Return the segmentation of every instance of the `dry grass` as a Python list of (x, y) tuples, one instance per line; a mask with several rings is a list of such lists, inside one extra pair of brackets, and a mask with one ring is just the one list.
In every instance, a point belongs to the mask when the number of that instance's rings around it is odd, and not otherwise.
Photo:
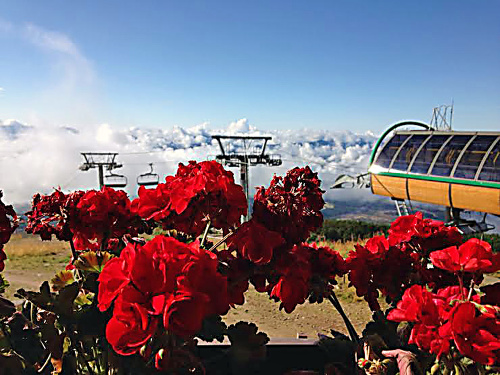
[(60, 253), (70, 251), (68, 243), (56, 240), (48, 241), (43, 241), (37, 236), (16, 233), (11, 238), (9, 242), (5, 245), (5, 251), (8, 257), (11, 259), (22, 257), (35, 256), (56, 255)]
[(355, 249), (355, 245), (357, 244), (364, 245), (369, 240), (365, 239), (359, 239), (355, 241), (349, 241), (345, 242), (339, 241), (319, 241), (316, 243), (320, 246), (327, 246), (337, 251), (346, 259), (349, 253), (349, 252)]

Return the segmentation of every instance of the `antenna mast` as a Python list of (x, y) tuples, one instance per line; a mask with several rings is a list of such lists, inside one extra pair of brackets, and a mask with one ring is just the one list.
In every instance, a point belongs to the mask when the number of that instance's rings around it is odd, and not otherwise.
[[(216, 156), (216, 160), (222, 164), (229, 167), (240, 167), (240, 180), (247, 200), (248, 206), (250, 209), (249, 198), (249, 167), (258, 165), (277, 166), (282, 165), (281, 155), (277, 154), (267, 154), (266, 149), (267, 143), (273, 138), (269, 136), (236, 136), (214, 135), (211, 137), (216, 140), (220, 146), (221, 154)], [(240, 141), (243, 145), (242, 152), (230, 153), (224, 148), (222, 140), (235, 141)], [(249, 152), (249, 147), (253, 141), (263, 141), (262, 149)], [(249, 220), (249, 215), (248, 211), (245, 220)]]
[(434, 108), (430, 123), (431, 127), (437, 130), (452, 131), (453, 107), (453, 100), (451, 105), (443, 105)]

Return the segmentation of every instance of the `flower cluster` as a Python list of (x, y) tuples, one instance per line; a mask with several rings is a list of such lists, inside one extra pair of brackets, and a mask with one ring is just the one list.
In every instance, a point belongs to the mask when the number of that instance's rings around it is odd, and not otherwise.
[(369, 239), (365, 246), (355, 245), (355, 250), (350, 252), (346, 261), (349, 269), (349, 278), (350, 282), (356, 289), (357, 296), (364, 297), (372, 310), (379, 310), (380, 306), (377, 300), (380, 291), (385, 295), (395, 299), (409, 282), (409, 274), (412, 270), (413, 260), (410, 252), (406, 252), (397, 246), (389, 246), (389, 243), (384, 236), (377, 236)]
[[(252, 282), (258, 291), (268, 293), (274, 299), (281, 302), (280, 306), (287, 312), (293, 311), (297, 305), (303, 303), (309, 297), (311, 301), (321, 302), (330, 293), (336, 277), (346, 273), (345, 262), (339, 253), (325, 246), (310, 245), (304, 243), (311, 233), (322, 225), (323, 219), (321, 211), (324, 205), (319, 180), (309, 167), (291, 169), (284, 177), (275, 176), (267, 189), (263, 187), (259, 188), (254, 198), (253, 216), (250, 221), (242, 225), (228, 241), (229, 250), (237, 253), (240, 258), (229, 259), (231, 265), (237, 264), (249, 274), (244, 282), (240, 281), (234, 292), (239, 294), (238, 302), (243, 303), (243, 294), (248, 286), (248, 278)], [(248, 260), (251, 265), (245, 267), (241, 258)], [(229, 280), (237, 278), (233, 276)]]
[(5, 265), (4, 262), (6, 258), (6, 254), (3, 250), (3, 246), (8, 242), (12, 234), (18, 226), (18, 221), (16, 213), (11, 205), (5, 205), (2, 201), (3, 193), (0, 189), (0, 272), (4, 270)]
[(384, 236), (375, 236), (368, 241), (365, 246), (356, 245), (355, 250), (350, 252), (347, 261), (351, 285), (355, 286), (358, 296), (363, 296), (372, 310), (380, 310), (378, 300), (379, 292), (393, 300), (401, 296), (405, 289), (417, 282), (427, 284), (435, 289), (454, 284), (456, 279), (452, 274), (438, 269), (429, 269), (431, 252), (462, 243), (462, 237), (455, 227), (447, 227), (441, 222), (423, 218), (419, 211), (418, 213), (397, 218), (390, 226), (388, 239)]
[(106, 337), (117, 353), (124, 355), (136, 354), (152, 336), (163, 329), (182, 338), (187, 338), (200, 331), (204, 318), (213, 315), (222, 315), (228, 312), (230, 302), (227, 291), (227, 279), (217, 271), (218, 261), (216, 255), (200, 248), (198, 242), (184, 244), (173, 238), (159, 235), (142, 246), (136, 243), (129, 243), (119, 256), (108, 261), (99, 277), (98, 306), (101, 312), (107, 310), (114, 301), (113, 316), (106, 327)]
[(429, 256), (433, 266), (458, 277), (458, 284), (439, 289), (434, 293), (419, 285), (413, 285), (404, 292), (402, 299), (394, 310), (389, 313), (388, 319), (401, 322), (406, 321), (414, 323), (409, 342), (417, 344), (420, 348), (434, 354), (439, 358), (449, 353), (453, 344), (461, 354), (470, 358), (479, 363), (491, 365), (500, 361), (500, 301), (498, 297), (499, 283), (486, 287), (482, 291), (486, 293), (481, 297), (475, 293), (473, 287), (469, 291), (464, 285), (464, 279), (468, 283), (471, 279), (464, 277), (472, 274), (481, 276), (486, 272), (494, 272), (500, 269), (499, 254), (493, 254), (490, 246), (487, 242), (473, 238), (458, 246), (452, 246), (431, 252)]
[(472, 238), (458, 247), (452, 246), (442, 250), (435, 251), (430, 254), (430, 258), (434, 266), (452, 272), (463, 272), (488, 273), (497, 272), (500, 268), (500, 253), (494, 254), (492, 252), (491, 245), (485, 241), (474, 238)]
[(272, 297), (281, 302), (280, 306), (288, 313), (294, 310), (297, 305), (305, 302), (308, 296), (311, 302), (322, 302), (323, 298), (328, 297), (336, 283), (335, 277), (344, 275), (347, 271), (345, 262), (338, 252), (326, 246), (318, 246), (315, 244), (300, 244), (293, 246), (287, 253), (282, 253), (275, 263), (273, 272), (270, 273), (269, 282), (267, 289)]
[(319, 228), (323, 222), (323, 217), (320, 211), (324, 205), (320, 183), (316, 173), (313, 173), (309, 167), (295, 168), (287, 172), (285, 177), (274, 176), (268, 189), (260, 187), (254, 197), (253, 214), (252, 219), (243, 225), (229, 241), (229, 247), (235, 250), (242, 256), (259, 265), (267, 264), (284, 254), (288, 253), (293, 246), (301, 243), (307, 239), (311, 232)]
[[(356, 245), (346, 260), (331, 247), (306, 242), (312, 232), (322, 225), (324, 203), (318, 177), (309, 167), (291, 169), (284, 177), (274, 177), (268, 188), (260, 187), (255, 194), (252, 219), (240, 226), (240, 220), (248, 208), (243, 189), (234, 182), (233, 174), (214, 161), (197, 163), (181, 164), (175, 176), (169, 176), (154, 189), (139, 188), (139, 197), (131, 202), (125, 193), (110, 188), (65, 194), (59, 190), (48, 196), (36, 195), (28, 219), (27, 232), (39, 235), (44, 240), (57, 239), (71, 242), (74, 258), (71, 266), (79, 271), (62, 271), (52, 281), (52, 294), (46, 282), (38, 292), (17, 292), (51, 315), (50, 329), (41, 335), (52, 333), (52, 344), (46, 346), (56, 364), (63, 356), (64, 335), (71, 329), (68, 324), (81, 328), (90, 323), (82, 321), (91, 316), (105, 325), (106, 340), (96, 340), (95, 352), (108, 350), (109, 344), (121, 357), (137, 354), (129, 363), (142, 357), (162, 371), (202, 367), (191, 352), (194, 336), (209, 340), (229, 333), (220, 317), (228, 312), (230, 307), (245, 302), (245, 293), (252, 283), (258, 292), (266, 293), (288, 313), (307, 300), (318, 303), (328, 298), (342, 315), (351, 339), (357, 343), (358, 335), (342, 309), (334, 291), (337, 277), (347, 275), (357, 294), (365, 298), (372, 310), (380, 310), (378, 299), (380, 292), (394, 302), (387, 318), (397, 322), (410, 322), (411, 331), (410, 342), (440, 358), (468, 357), (482, 364), (489, 365), (500, 362), (500, 283), (482, 287), (480, 293), (474, 288), (486, 273), (500, 270), (500, 254), (493, 254), (489, 244), (475, 238), (464, 243), (457, 229), (422, 217), (421, 213), (400, 217), (390, 227), (388, 236), (375, 236), (362, 245)], [(16, 227), (17, 217), (11, 206), (4, 205), (0, 199), (0, 272), (5, 258), (2, 249)], [(209, 227), (222, 229), (227, 247), (223, 251), (215, 244), (209, 251), (204, 246)], [(145, 231), (150, 232), (159, 224), (175, 237), (158, 235), (148, 241), (135, 237)], [(253, 328), (241, 331), (243, 337), (256, 337)], [(55, 325), (55, 314), (61, 314), (61, 331)], [(87, 345), (77, 346), (71, 336), (72, 346), (69, 350), (85, 349)], [(97, 365), (100, 361), (92, 354), (92, 362)], [(196, 237), (204, 233), (201, 245)], [(237, 336), (241, 326), (231, 334)]]
[(59, 240), (72, 241), (76, 249), (80, 250), (91, 249), (99, 249), (104, 245), (114, 243), (125, 234), (135, 235), (139, 232), (140, 223), (139, 218), (131, 212), (131, 203), (125, 192), (112, 189), (104, 186), (100, 191), (90, 190), (86, 192), (78, 191), (67, 195), (58, 190), (50, 195), (44, 196), (38, 194), (34, 196), (31, 211), (27, 213), (28, 223), (26, 230), (29, 233), (38, 234), (44, 240), (50, 240), (53, 234)]
[(407, 244), (419, 250), (423, 255), (427, 255), (429, 252), (462, 243), (462, 237), (457, 228), (450, 226), (445, 226), (443, 222), (430, 219), (424, 219), (421, 211), (413, 215), (399, 216), (391, 225), (389, 232), (389, 238), (390, 245), (396, 245)]
[(324, 205), (324, 201), (322, 197), (323, 192), (320, 188), (320, 181), (315, 173), (308, 167), (301, 168), (297, 167), (287, 172), (285, 177), (275, 176), (267, 189), (260, 187), (254, 197), (253, 218), (271, 230), (279, 233), (288, 244), (296, 244), (307, 240), (311, 232), (322, 226), (323, 216), (320, 211)]
[(175, 229), (194, 236), (200, 235), (210, 221), (211, 226), (227, 231), (240, 223), (241, 216), (247, 212), (247, 202), (241, 186), (235, 184), (232, 172), (224, 170), (221, 164), (214, 161), (208, 161), (197, 163), (191, 160), (188, 165), (179, 164), (178, 170), (175, 176), (168, 176), (165, 183), (161, 183), (154, 189), (140, 188), (138, 193), (139, 197), (132, 202), (133, 211), (139, 214), (144, 219), (162, 223), (165, 229)]
[(436, 294), (429, 291), (424, 287), (415, 285), (405, 291), (402, 299), (394, 310), (389, 313), (388, 319), (399, 322), (405, 321), (414, 323), (411, 333), (409, 343), (417, 344), (419, 348), (434, 354), (439, 358), (449, 353), (453, 343), (461, 354), (470, 358), (479, 363), (491, 365), (500, 362), (500, 310), (499, 306), (479, 305), (480, 299), (478, 295), (472, 296), (471, 301), (465, 301), (464, 297), (469, 291), (458, 286), (452, 286), (438, 290)]

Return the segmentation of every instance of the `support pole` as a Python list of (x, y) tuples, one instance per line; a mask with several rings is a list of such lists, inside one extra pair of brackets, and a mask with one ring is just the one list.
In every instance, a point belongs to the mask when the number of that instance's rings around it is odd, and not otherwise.
[[(127, 182), (126, 177), (122, 175), (113, 174), (112, 170), (122, 167), (122, 164), (119, 164), (116, 160), (118, 153), (110, 152), (82, 152), (81, 154), (85, 160), (83, 164), (78, 168), (83, 171), (87, 171), (94, 168), (98, 170), (98, 185), (101, 190), (105, 186), (117, 188), (122, 188), (126, 186)], [(104, 171), (105, 169), (110, 172), (109, 177), (118, 177), (122, 179), (113, 183), (109, 183), (105, 185), (105, 175)]]
[[(247, 215), (242, 218), (247, 222), (250, 218), (250, 196), (249, 187), (250, 183), (249, 176), (249, 166), (264, 165), (276, 167), (282, 164), (281, 155), (274, 155), (266, 154), (266, 148), (267, 144), (272, 138), (269, 136), (240, 136), (212, 135), (213, 139), (217, 140), (222, 153), (216, 156), (216, 160), (224, 165), (231, 167), (240, 167), (240, 182), (247, 201), (248, 207)], [(241, 147), (234, 152), (229, 153), (224, 149), (222, 140), (228, 140), (241, 143), (243, 147)], [(253, 141), (263, 142), (262, 151), (250, 152), (250, 146)]]
[(247, 213), (244, 219), (244, 221), (248, 221), (250, 216), (249, 213), (250, 209), (249, 194), (249, 175), (248, 160), (243, 161), (245, 162), (240, 163), (240, 178), (244, 193), (247, 201), (248, 209)]
[(104, 185), (104, 180), (103, 165), (98, 165), (98, 169), (99, 185), (101, 191)]

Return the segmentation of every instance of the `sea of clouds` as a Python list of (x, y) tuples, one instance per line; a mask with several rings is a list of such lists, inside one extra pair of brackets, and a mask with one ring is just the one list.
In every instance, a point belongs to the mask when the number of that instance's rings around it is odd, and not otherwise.
[[(136, 127), (125, 129), (104, 124), (78, 128), (66, 126), (49, 127), (22, 123), (15, 120), (0, 120), (0, 189), (4, 191), (4, 201), (16, 204), (26, 204), (37, 191), (46, 194), (59, 187), (65, 192), (81, 189), (97, 188), (97, 173), (96, 169), (85, 172), (78, 170), (83, 161), (82, 152), (119, 152), (118, 161), (124, 166), (114, 172), (127, 176), (129, 183), (126, 190), (133, 198), (137, 191), (136, 177), (149, 170), (148, 163), (154, 163), (154, 168), (163, 180), (166, 175), (175, 173), (178, 163), (193, 160), (201, 161), (215, 158), (220, 152), (219, 144), (210, 137), (215, 134), (228, 135), (242, 135), (273, 136), (267, 148), (268, 153), (281, 155), (283, 165), (276, 167), (255, 166), (250, 168), (250, 188), (268, 184), (274, 174), (283, 175), (289, 168), (308, 165), (320, 175), (327, 198), (333, 194), (329, 187), (339, 174), (357, 174), (366, 171), (369, 154), (378, 137), (370, 132), (360, 134), (349, 131), (334, 131), (307, 129), (295, 130), (263, 130), (253, 126), (245, 119), (240, 119), (221, 129), (215, 128), (206, 123), (190, 127), (175, 126), (167, 129), (153, 129), (145, 127)], [(227, 152), (241, 152), (243, 145), (237, 142), (224, 144)], [(258, 152), (262, 144), (255, 143), (249, 146), (249, 152)], [(232, 168), (236, 178), (239, 182), (239, 169)]]

